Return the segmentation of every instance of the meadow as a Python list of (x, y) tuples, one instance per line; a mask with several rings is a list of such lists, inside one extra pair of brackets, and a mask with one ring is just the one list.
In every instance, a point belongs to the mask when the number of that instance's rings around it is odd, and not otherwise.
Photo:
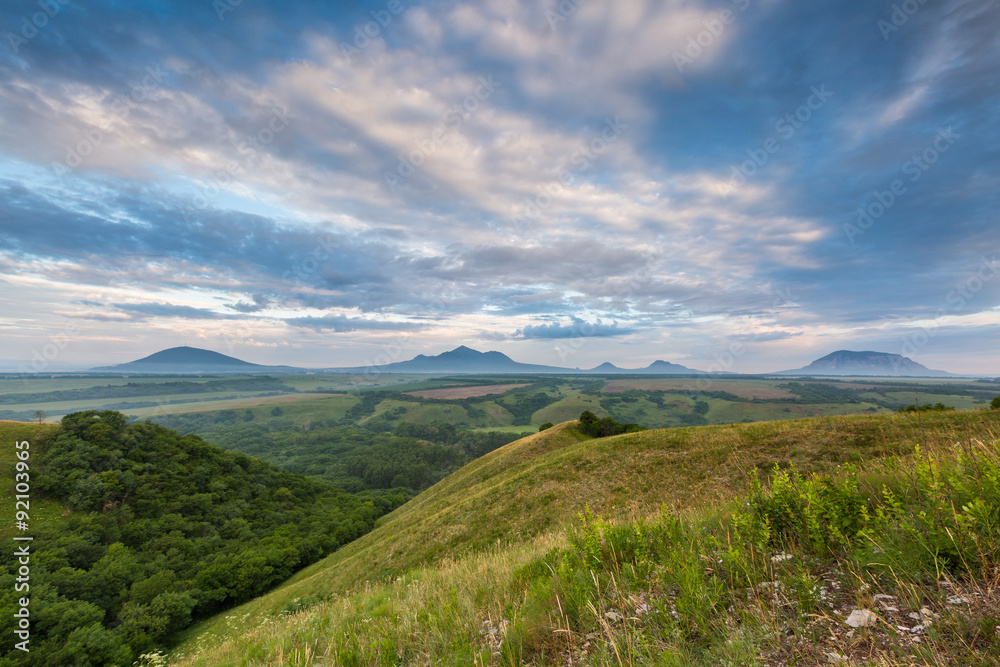
[(301, 572), (273, 592), (191, 629), (169, 659), (174, 665), (682, 665), (949, 664), (992, 665), (999, 646), (1000, 486), (999, 411), (981, 411), (836, 417), (648, 431), (598, 439), (587, 438), (571, 421), (507, 445), (473, 462), (381, 520), (376, 530)]

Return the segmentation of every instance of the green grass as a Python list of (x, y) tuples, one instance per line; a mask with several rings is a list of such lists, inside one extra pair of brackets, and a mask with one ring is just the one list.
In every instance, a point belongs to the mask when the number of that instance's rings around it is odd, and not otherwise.
[[(116, 377), (85, 375), (49, 375), (35, 374), (22, 377), (8, 376), (0, 377), (0, 393), (6, 394), (29, 393), (36, 393), (72, 389), (78, 389), (111, 385), (116, 386), (128, 384), (153, 384), (181, 380), (192, 382), (207, 382), (220, 379), (219, 377), (183, 376), (138, 376)], [(227, 375), (225, 379), (248, 379), (255, 376)]]
[[(630, 620), (651, 598), (642, 577), (625, 580), (624, 563), (614, 560), (566, 572), (568, 589), (557, 587), (552, 572), (574, 545), (574, 518), (588, 509), (615, 525), (642, 526), (641, 522), (680, 516), (696, 532), (711, 526), (718, 532), (738, 493), (746, 492), (757, 474), (766, 479), (792, 462), (800, 473), (840, 474), (845, 463), (873, 465), (894, 457), (907, 462), (919, 443), (947, 455), (956, 443), (992, 442), (1000, 431), (1000, 413), (980, 411), (929, 414), (838, 417), (650, 431), (597, 440), (585, 438), (569, 422), (517, 441), (473, 462), (385, 518), (374, 531), (300, 573), (268, 595), (194, 628), (175, 654), (175, 665), (286, 664), (427, 664), (427, 656), (444, 665), (565, 664), (566, 652), (583, 651), (580, 664), (717, 664), (752, 664), (785, 620), (742, 605), (726, 616), (713, 597), (716, 584), (706, 581), (708, 547), (694, 542), (661, 567), (660, 611), (670, 617), (669, 594), (688, 590), (682, 612), (703, 620), (710, 609), (723, 619), (708, 629), (667, 623), (654, 636), (629, 621), (615, 621), (608, 611)], [(829, 562), (820, 560), (788, 573), (789, 588), (799, 576), (804, 596)], [(768, 577), (770, 560), (741, 546), (736, 550), (754, 563), (753, 577)], [(845, 573), (851, 595), (863, 588)], [(571, 602), (577, 611), (573, 619), (567, 611)]]
[(546, 422), (560, 423), (575, 419), (584, 411), (589, 410), (601, 417), (607, 416), (607, 412), (600, 407), (599, 398), (594, 396), (584, 395), (577, 391), (569, 390), (564, 398), (534, 413), (532, 417), (531, 424), (536, 427)]
[(186, 403), (128, 410), (124, 411), (128, 415), (143, 418), (160, 415), (223, 410), (252, 410), (257, 420), (267, 419), (272, 409), (280, 407), (284, 416), (291, 417), (297, 426), (305, 426), (315, 420), (341, 419), (357, 401), (356, 396), (349, 394), (285, 394), (287, 395), (264, 397), (249, 397), (229, 400), (200, 403)]
[[(7, 513), (8, 520), (0, 522), (0, 538), (9, 542), (16, 535), (31, 535), (30, 526), (38, 526), (58, 521), (66, 508), (59, 503), (39, 500), (36, 493), (29, 493), (32, 497), (29, 501), (29, 530), (23, 533), (16, 530), (14, 525), (15, 497), (14, 483), (15, 465), (18, 461), (15, 443), (26, 441), (31, 445), (27, 451), (31, 452), (31, 447), (35, 446), (39, 437), (43, 434), (54, 430), (55, 425), (7, 421), (0, 421), (0, 483), (0, 502)], [(38, 458), (29, 455), (29, 476), (31, 473), (32, 458)]]
[(887, 394), (893, 397), (908, 405), (913, 405), (917, 399), (921, 405), (933, 404), (939, 402), (943, 403), (947, 406), (956, 408), (962, 410), (972, 409), (978, 407), (976, 398), (968, 396), (958, 396), (941, 391), (917, 392), (891, 392)]

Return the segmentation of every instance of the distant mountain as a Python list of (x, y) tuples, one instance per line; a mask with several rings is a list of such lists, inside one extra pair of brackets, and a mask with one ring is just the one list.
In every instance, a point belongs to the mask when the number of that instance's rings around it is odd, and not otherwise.
[(419, 355), (410, 360), (382, 365), (366, 369), (371, 372), (386, 373), (453, 373), (457, 374), (478, 373), (558, 373), (574, 372), (559, 367), (520, 363), (497, 351), (481, 352), (465, 346), (461, 346), (455, 349), (435, 356)]
[(213, 351), (197, 348), (183, 346), (163, 350), (143, 358), (127, 363), (89, 369), (93, 372), (103, 372), (153, 374), (228, 373), (240, 373), (244, 374), (300, 372), (304, 369), (287, 366), (267, 366), (248, 362)]
[(657, 360), (639, 372), (654, 374), (699, 374), (703, 372), (677, 364), (661, 360)]
[(573, 369), (562, 367), (520, 363), (497, 351), (481, 352), (465, 346), (461, 346), (455, 349), (435, 356), (419, 355), (408, 361), (398, 362), (366, 368), (343, 368), (334, 370), (349, 371), (360, 371), (382, 373), (443, 373), (455, 374), (486, 373), (521, 374), (536, 373), (571, 374), (697, 374), (702, 372), (664, 361), (657, 361), (643, 369), (622, 369), (608, 362), (589, 370)]
[(629, 372), (624, 369), (620, 368), (609, 362), (605, 362), (598, 366), (585, 372), (594, 373), (624, 373)]
[(947, 377), (955, 375), (944, 371), (930, 369), (906, 357), (896, 354), (871, 351), (859, 351), (839, 350), (814, 361), (804, 368), (777, 372), (772, 375), (865, 376), (922, 377)]
[(642, 374), (699, 374), (702, 372), (697, 370), (688, 368), (684, 366), (661, 360), (657, 360), (645, 368), (631, 369), (621, 368), (607, 362), (587, 371), (582, 371), (587, 373), (614, 374), (627, 374), (631, 375)]

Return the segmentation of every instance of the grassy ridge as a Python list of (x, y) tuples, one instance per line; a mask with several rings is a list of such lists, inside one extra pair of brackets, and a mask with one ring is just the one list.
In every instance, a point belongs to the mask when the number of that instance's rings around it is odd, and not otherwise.
[[(515, 572), (554, 548), (567, 545), (567, 525), (586, 507), (611, 520), (633, 519), (693, 507), (724, 507), (760, 470), (765, 474), (792, 461), (800, 472), (833, 472), (842, 464), (910, 454), (916, 446), (993, 440), (1000, 429), (1000, 413), (979, 411), (916, 416), (892, 415), (817, 418), (804, 420), (652, 431), (596, 440), (587, 439), (568, 423), (512, 443), (468, 465), (381, 521), (376, 530), (302, 572), (274, 592), (196, 628), (174, 656), (178, 665), (262, 664), (282, 660), (292, 664), (314, 664), (315, 655), (343, 655), (331, 664), (398, 664), (372, 660), (373, 645), (383, 656), (405, 654), (417, 665), (442, 656), (440, 664), (505, 664), (500, 649), (501, 623), (529, 599)], [(330, 638), (345, 637), (360, 643), (353, 648)], [(498, 653), (488, 649), (493, 637)]]

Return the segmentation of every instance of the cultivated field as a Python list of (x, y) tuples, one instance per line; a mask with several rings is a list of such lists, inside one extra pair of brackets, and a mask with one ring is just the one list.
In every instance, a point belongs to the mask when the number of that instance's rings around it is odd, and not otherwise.
[(504, 384), (466, 387), (448, 387), (428, 390), (404, 392), (408, 395), (424, 398), (432, 398), (452, 400), (496, 394), (502, 394), (512, 389), (530, 386), (530, 383), (519, 383), (517, 384)]
[(735, 379), (726, 380), (697, 378), (699, 379), (618, 379), (608, 381), (603, 392), (613, 393), (631, 390), (660, 391), (725, 391), (743, 398), (777, 399), (788, 398), (795, 398), (794, 394), (777, 386), (785, 381), (773, 381), (750, 379), (745, 380)]

